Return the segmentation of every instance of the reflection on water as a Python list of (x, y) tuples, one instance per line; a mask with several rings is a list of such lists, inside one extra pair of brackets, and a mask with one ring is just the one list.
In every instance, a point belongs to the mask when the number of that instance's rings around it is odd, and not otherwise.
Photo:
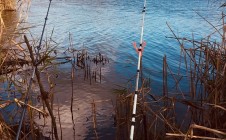
[[(141, 11), (144, 1), (132, 0), (68, 0), (56, 0), (52, 2), (46, 33), (51, 33), (53, 27), (55, 29), (54, 38), (57, 42), (61, 42), (61, 51), (69, 47), (68, 32), (72, 33), (76, 49), (84, 45), (91, 53), (98, 52), (107, 55), (111, 62), (110, 66), (105, 68), (104, 83), (90, 85), (82, 80), (77, 80), (74, 84), (74, 97), (73, 112), (74, 124), (73, 124), (70, 106), (71, 94), (70, 67), (66, 66), (61, 69), (62, 72), (55, 81), (57, 85), (55, 89), (55, 98), (59, 103), (60, 115), (63, 134), (63, 139), (95, 139), (95, 135), (93, 131), (92, 114), (92, 108), (91, 104), (93, 100), (105, 100), (115, 98), (111, 91), (114, 83), (125, 81), (134, 76), (136, 71), (137, 55), (132, 46), (133, 41), (139, 42)], [(200, 38), (205, 37), (208, 33), (213, 31), (212, 27), (196, 14), (193, 10), (197, 11), (215, 25), (219, 24), (221, 12), (218, 8), (222, 1), (213, 2), (205, 0), (176, 0), (172, 1), (166, 0), (151, 0), (147, 2), (147, 13), (145, 21), (145, 31), (144, 39), (147, 43), (143, 57), (143, 64), (146, 74), (149, 74), (154, 84), (154, 91), (161, 91), (161, 76), (162, 58), (165, 53), (167, 56), (169, 65), (175, 69), (178, 65), (180, 50), (176, 41), (166, 38), (166, 36), (173, 36), (165, 23), (168, 22), (179, 36), (188, 37), (193, 33), (196, 38)], [(104, 102), (97, 105), (97, 132), (99, 137), (103, 139), (112, 138), (112, 140), (114, 135), (112, 113), (113, 108), (111, 102)], [(33, 35), (40, 36), (41, 30), (49, 1), (37, 0), (33, 0), (29, 16), (29, 24), (39, 26), (35, 29), (31, 29)], [(4, 18), (9, 21), (4, 21), (6, 25), (16, 26), (12, 21), (14, 15), (9, 15)], [(47, 135), (51, 128), (47, 126), (44, 131)], [(54, 108), (56, 114), (57, 112), (57, 101), (55, 101)]]
[[(54, 81), (56, 84), (54, 91), (55, 95), (54, 112), (55, 112), (56, 120), (58, 124), (58, 132), (60, 135), (59, 117), (60, 115), (60, 120), (62, 129), (63, 139), (81, 140), (86, 139), (96, 139), (96, 136), (94, 132), (93, 125), (93, 113), (92, 102), (94, 101), (96, 106), (97, 132), (98, 137), (101, 139), (111, 138), (114, 139), (114, 118), (113, 120), (114, 112), (114, 108), (112, 102), (114, 100), (114, 96), (112, 92), (113, 85), (109, 85), (109, 83), (105, 83), (101, 84), (97, 83), (89, 84), (89, 81), (83, 81), (83, 78), (76, 76), (77, 77), (74, 83), (74, 88), (73, 109), (73, 119), (72, 121), (71, 104), (71, 96), (72, 90), (70, 76), (70, 71), (61, 71), (58, 76)], [(42, 130), (46, 136), (51, 136), (50, 131), (51, 131), (50, 122), (52, 122), (47, 120), (46, 128)], [(42, 124), (45, 122), (43, 122), (37, 118), (37, 123)], [(59, 108), (59, 115), (58, 115), (58, 106)]]

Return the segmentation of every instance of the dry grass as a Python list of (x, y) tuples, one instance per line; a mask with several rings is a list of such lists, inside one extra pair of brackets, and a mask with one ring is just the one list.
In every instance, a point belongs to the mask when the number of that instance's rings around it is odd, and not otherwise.
[[(182, 38), (177, 37), (169, 25), (167, 24), (174, 36), (172, 37), (178, 41), (181, 50), (181, 54), (178, 65), (178, 69), (173, 71), (168, 64), (166, 55), (163, 59), (163, 63), (162, 80), (163, 84), (162, 93), (160, 90), (158, 94), (151, 93), (148, 87), (145, 87), (145, 81), (143, 81), (143, 85), (140, 89), (136, 118), (135, 133), (135, 139), (143, 140), (166, 139), (208, 139), (213, 140), (218, 139), (226, 139), (226, 78), (226, 52), (225, 45), (226, 41), (225, 36), (225, 25), (223, 20), (222, 28), (219, 29), (215, 27), (215, 32), (220, 38), (221, 42), (212, 41), (211, 38), (214, 34), (211, 35), (201, 40)], [(116, 112), (117, 128), (117, 139), (128, 139), (131, 122), (131, 116), (133, 93), (123, 90), (124, 92), (119, 95), (117, 102)], [(173, 82), (175, 83), (173, 87), (169, 87), (169, 82)], [(183, 86), (189, 87), (183, 91)]]
[(4, 24), (2, 17), (2, 13), (4, 9), (4, 5), (2, 4), (0, 4), (0, 40), (3, 32)]
[(11, 128), (9, 128), (7, 124), (6, 125), (4, 121), (1, 117), (0, 119), (0, 138), (1, 140), (5, 140), (12, 139), (12, 132)]
[[(15, 0), (11, 1), (7, 0), (2, 0), (0, 6), (0, 43), (1, 41), (0, 48), (0, 75), (4, 74), (20, 69), (22, 65), (27, 64), (27, 54), (28, 53), (23, 50), (27, 48), (26, 47), (23, 43), (24, 43), (23, 34), (25, 34), (28, 30), (29, 29), (26, 24), (24, 24), (27, 19), (27, 11), (30, 5), (30, 1), (28, 0), (21, 0), (17, 1)], [(5, 26), (4, 22), (6, 22), (4, 20), (7, 20), (7, 24), (10, 23), (10, 25)], [(10, 15), (9, 18), (5, 16), (3, 20), (3, 13), (5, 15)], [(8, 11), (10, 10), (15, 10), (13, 11)]]
[[(200, 41), (193, 39), (179, 38), (173, 33), (175, 39), (177, 39), (180, 45), (181, 53), (179, 68), (180, 70), (182, 63), (186, 69), (184, 73), (179, 70), (173, 72), (167, 62), (167, 57), (163, 57), (163, 91), (156, 95), (151, 92), (148, 81), (144, 80), (142, 86), (139, 91), (139, 95), (136, 119), (135, 132), (135, 138), (141, 140), (167, 139), (226, 139), (226, 88), (226, 72), (225, 37), (224, 39), (225, 32), (223, 32), (222, 42), (219, 43), (211, 41), (210, 36)], [(29, 52), (25, 47), (24, 41), (18, 33), (25, 33), (28, 28), (24, 28), (20, 30), (24, 25), (20, 24), (26, 21), (27, 15), (20, 9), (26, 9), (29, 4), (27, 1), (20, 1), (18, 8), (19, 16), (12, 34), (7, 40), (6, 43), (10, 44), (10, 48), (5, 44), (0, 47), (0, 75), (4, 75), (4, 80), (8, 82), (13, 83), (17, 90), (21, 94), (21, 98), (17, 102), (23, 105), (24, 93), (28, 85), (29, 74), (28, 70), (34, 61), (31, 58), (34, 50)], [(102, 54), (97, 54), (92, 60), (84, 50), (75, 50), (72, 45), (66, 53), (71, 53), (71, 57), (67, 58), (71, 62), (72, 68), (71, 77), (73, 86), (73, 80), (76, 76), (73, 69), (83, 69), (84, 80), (90, 81), (90, 85), (95, 80), (101, 82), (101, 68), (97, 64), (104, 65), (108, 60), (104, 58)], [(117, 100), (116, 107), (116, 114), (115, 121), (117, 129), (117, 139), (128, 139), (131, 121), (133, 94), (125, 89), (120, 92)], [(49, 91), (41, 90), (43, 95), (49, 94), (49, 97), (43, 96), (40, 103), (43, 105), (43, 111), (34, 107), (31, 100), (28, 105), (28, 109), (29, 119), (23, 124), (31, 126), (29, 132), (24, 132), (23, 138), (31, 134), (35, 138), (37, 127), (34, 121), (34, 115), (38, 112), (45, 114), (46, 103), (52, 118), (54, 117), (50, 110), (52, 109), (54, 95), (51, 91), (53, 83), (48, 79), (48, 83), (51, 87)], [(50, 40), (46, 40), (43, 50), (40, 55), (39, 71), (44, 72), (48, 67), (53, 65), (52, 61), (54, 60), (53, 54), (57, 45)], [(6, 122), (0, 117), (0, 139), (9, 139), (14, 137), (13, 132), (4, 122)], [(92, 105), (93, 109), (93, 127), (97, 138), (98, 136), (96, 122), (96, 102), (93, 101)], [(181, 87), (185, 78), (189, 86), (189, 93), (182, 92)], [(4, 21), (0, 18), (1, 23), (0, 30), (1, 36), (4, 31)], [(170, 89), (168, 83), (170, 80), (175, 82), (175, 89)], [(37, 41), (30, 40), (26, 43), (32, 46), (37, 46)], [(4, 109), (8, 104), (5, 100), (0, 103), (0, 108)], [(177, 106), (182, 106), (184, 113), (181, 113)], [(73, 102), (74, 94), (72, 91), (72, 97), (71, 108), (73, 108)], [(22, 78), (16, 81), (18, 73)], [(40, 87), (40, 74), (38, 74), (39, 79), (37, 80)], [(183, 45), (190, 43), (192, 47)], [(52, 77), (46, 72), (47, 77)], [(219, 28), (216, 32), (222, 32)], [(1, 13), (4, 9), (0, 7)], [(91, 65), (97, 66), (92, 68)], [(26, 70), (23, 69), (26, 65)], [(90, 65), (91, 61), (94, 63)], [(20, 40), (20, 42), (15, 41)]]

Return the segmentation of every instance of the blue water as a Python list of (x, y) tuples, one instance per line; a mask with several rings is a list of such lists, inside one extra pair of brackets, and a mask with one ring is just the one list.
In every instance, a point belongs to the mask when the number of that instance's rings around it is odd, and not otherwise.
[[(18, 114), (21, 114), (16, 111), (20, 108), (16, 105), (17, 104), (13, 102), (11, 103), (10, 104), (3, 108), (5, 109), (0, 108), (0, 113), (2, 118), (3, 117), (5, 121), (9, 124), (15, 124), (15, 122), (18, 122), (19, 118)], [(7, 103), (8, 100), (8, 102), (13, 101), (14, 98), (19, 98), (20, 96), (16, 91), (16, 89), (14, 85), (12, 83), (10, 84), (6, 82), (2, 83), (4, 84), (0, 84), (1, 89), (5, 89), (0, 91), (0, 98), (1, 104)]]
[[(104, 70), (104, 78), (110, 89), (115, 82), (125, 83), (131, 77), (133, 81), (136, 73), (137, 55), (132, 46), (132, 42), (136, 42), (139, 44), (143, 3), (143, 1), (133, 0), (53, 0), (49, 14), (45, 36), (49, 36), (54, 27), (53, 39), (60, 44), (57, 51), (62, 52), (69, 47), (69, 31), (73, 37), (74, 48), (80, 48), (85, 47), (92, 54), (101, 52), (110, 59), (110, 63)], [(178, 37), (183, 37), (192, 38), (192, 33), (197, 40), (203, 38), (215, 31), (211, 26), (198, 15), (194, 12), (196, 11), (214, 25), (221, 25), (221, 13), (223, 9), (218, 7), (225, 1), (223, 0), (151, 0), (147, 0), (144, 34), (144, 39), (147, 44), (143, 56), (143, 71), (145, 75), (151, 79), (152, 85), (152, 92), (161, 93), (162, 81), (162, 60), (164, 55), (166, 55), (168, 64), (175, 74), (179, 63), (180, 55), (180, 48), (177, 40), (166, 38), (173, 36), (166, 24), (167, 21)], [(79, 117), (83, 118), (89, 112), (91, 99), (100, 99), (107, 98), (112, 95), (106, 95), (108, 90), (103, 90), (105, 86), (100, 86), (88, 87), (82, 82), (77, 85), (75, 90), (76, 94), (76, 107), (84, 108), (73, 112)], [(70, 106), (67, 104), (70, 100), (70, 90), (71, 84), (68, 75), (61, 74), (61, 79), (57, 81), (58, 86), (56, 91), (61, 103), (67, 107), (60, 107), (66, 113), (62, 113), (62, 123), (65, 127), (65, 132), (67, 137), (71, 138), (74, 135), (72, 130), (73, 126), (70, 120)], [(36, 25), (36, 27), (31, 29), (32, 34), (36, 39), (40, 36), (42, 27), (48, 6), (48, 0), (33, 0), (30, 8), (28, 21), (31, 26)], [(87, 137), (86, 130), (90, 131), (91, 125), (84, 124), (77, 126), (76, 130), (78, 134), (77, 139), (83, 139)], [(61, 66), (69, 72), (70, 72), (70, 66)], [(174, 86), (173, 81), (169, 79), (169, 86)], [(187, 88), (188, 84), (181, 85), (183, 89)], [(102, 136), (106, 133), (103, 131)], [(182, 71), (186, 68), (182, 67)], [(85, 126), (85, 130), (81, 129)]]
[[(57, 42), (61, 42), (60, 46), (62, 50), (69, 47), (68, 34), (71, 33), (73, 37), (75, 48), (78, 48), (84, 45), (91, 52), (102, 52), (110, 58), (112, 63), (111, 72), (113, 72), (122, 79), (128, 79), (134, 76), (136, 71), (137, 55), (132, 46), (132, 42), (136, 41), (138, 43), (140, 38), (141, 12), (143, 5), (143, 1), (133, 0), (53, 0), (51, 8), (47, 27), (47, 31), (49, 34), (54, 27), (54, 38)], [(178, 67), (180, 51), (179, 45), (176, 40), (165, 38), (173, 36), (166, 24), (167, 21), (176, 34), (180, 37), (192, 38), (192, 32), (195, 38), (202, 38), (213, 32), (214, 30), (211, 26), (198, 15), (194, 12), (196, 11), (213, 24), (216, 25), (222, 24), (220, 20), (222, 8), (218, 7), (225, 1), (197, 0), (176, 0), (172, 1), (166, 0), (147, 0), (147, 10), (145, 20), (144, 35), (144, 39), (147, 43), (143, 56), (143, 67), (147, 76), (150, 75), (151, 81), (157, 85), (161, 82), (162, 57), (166, 54), (168, 63), (172, 69)], [(36, 35), (40, 35), (42, 23), (43, 24), (48, 4), (48, 0), (34, 0), (32, 3), (29, 14), (29, 21), (31, 25), (38, 25), (36, 28), (32, 29)]]

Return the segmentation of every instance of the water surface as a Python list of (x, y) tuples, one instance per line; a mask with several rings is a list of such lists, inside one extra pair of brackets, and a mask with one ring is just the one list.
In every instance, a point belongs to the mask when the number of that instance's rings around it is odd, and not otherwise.
[[(69, 47), (68, 34), (72, 34), (75, 48), (80, 48), (84, 46), (88, 49), (90, 53), (101, 52), (109, 58), (111, 63), (103, 69), (104, 84), (100, 84), (95, 86), (90, 86), (85, 82), (77, 83), (75, 91), (75, 108), (74, 112), (76, 117), (76, 126), (74, 134), (70, 111), (70, 81), (66, 74), (62, 74), (60, 80), (56, 81), (59, 85), (55, 91), (61, 105), (59, 109), (63, 112), (62, 116), (63, 132), (67, 139), (94, 139), (92, 129), (92, 124), (88, 124), (90, 117), (90, 104), (93, 100), (113, 98), (112, 91), (113, 85), (126, 82), (130, 78), (135, 76), (137, 60), (137, 55), (132, 46), (132, 42), (138, 42), (140, 34), (141, 13), (144, 1), (132, 0), (53, 0), (48, 20), (47, 29), (47, 36), (54, 29), (54, 39), (61, 44), (58, 50), (60, 52)], [(213, 24), (217, 25), (221, 24), (221, 9), (218, 7), (225, 1), (189, 0), (176, 0), (172, 1), (166, 0), (148, 0), (144, 31), (144, 39), (147, 43), (143, 57), (143, 66), (145, 75), (150, 76), (152, 83), (152, 91), (161, 95), (161, 81), (162, 59), (165, 54), (167, 55), (167, 62), (174, 71), (179, 63), (180, 50), (179, 45), (176, 40), (165, 38), (173, 36), (166, 24), (167, 21), (178, 36), (192, 38), (192, 33), (195, 38), (201, 39), (205, 37), (215, 30), (198, 15), (194, 12), (196, 11)], [(28, 22), (32, 25), (38, 25), (31, 30), (33, 34), (39, 36), (41, 31), (48, 4), (48, 0), (33, 0), (30, 10)], [(104, 135), (109, 133), (100, 130), (100, 135), (102, 139), (108, 138), (113, 136), (113, 130), (110, 129), (110, 135)], [(106, 107), (109, 112), (99, 111), (102, 113), (111, 115), (110, 103), (101, 104)], [(62, 66), (63, 71), (69, 71), (70, 65)], [(108, 124), (102, 127), (103, 129), (112, 128), (110, 121)]]
[[(138, 43), (140, 35), (141, 12), (143, 5), (143, 1), (133, 0), (126, 0), (122, 1), (118, 0), (56, 0), (52, 2), (47, 28), (48, 33), (54, 28), (54, 36), (57, 41), (62, 42), (61, 47), (66, 48), (69, 46), (68, 35), (69, 31), (73, 36), (75, 48), (78, 48), (84, 45), (91, 52), (98, 52), (100, 51), (107, 55), (112, 61), (112, 71), (116, 72), (118, 76), (125, 78), (132, 77), (135, 73), (137, 60), (137, 56), (131, 45), (134, 41)], [(180, 37), (185, 37), (192, 38), (192, 32), (196, 38), (203, 38), (215, 30), (198, 15), (194, 12), (196, 11), (213, 24), (217, 25), (221, 24), (220, 18), (221, 16), (221, 9), (218, 7), (225, 1), (189, 0), (191, 1), (181, 0), (170, 1), (166, 0), (148, 0), (144, 31), (144, 40), (148, 43), (143, 56), (143, 66), (148, 74), (150, 70), (161, 71), (162, 56), (167, 55), (169, 64), (174, 67), (178, 64), (177, 60), (179, 57), (180, 48), (178, 43), (174, 40), (166, 38), (173, 36), (166, 24), (168, 22), (176, 34)], [(33, 25), (41, 25), (31, 31), (35, 34), (39, 36), (41, 31), (40, 29), (43, 23), (49, 1), (34, 0), (31, 6), (29, 16), (29, 22)], [(155, 82), (159, 82), (162, 80), (152, 74), (152, 78)]]

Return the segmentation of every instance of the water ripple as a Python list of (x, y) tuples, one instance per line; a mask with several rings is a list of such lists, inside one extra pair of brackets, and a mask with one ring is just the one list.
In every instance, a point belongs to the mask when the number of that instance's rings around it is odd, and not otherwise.
[[(106, 77), (112, 77), (107, 81), (128, 79), (135, 75), (137, 60), (137, 55), (132, 46), (132, 42), (136, 41), (139, 45), (140, 32), (141, 12), (143, 5), (143, 1), (133, 0), (54, 0), (50, 14), (47, 27), (48, 29), (47, 33), (50, 33), (50, 29), (54, 27), (55, 29), (54, 38), (64, 43), (59, 47), (64, 48), (69, 47), (68, 38), (69, 31), (73, 36), (75, 48), (80, 48), (83, 44), (89, 49), (90, 53), (101, 52), (108, 57), (111, 61), (109, 68), (106, 69)], [(219, 20), (221, 16), (221, 9), (217, 8), (222, 4), (223, 0), (215, 1), (215, 2), (204, 0), (176, 0), (172, 1), (166, 0), (147, 0), (147, 12), (145, 20), (144, 39), (147, 43), (143, 57), (143, 66), (146, 71), (146, 74), (150, 76), (155, 86), (155, 89), (161, 90), (162, 76), (161, 78), (162, 62), (163, 56), (167, 54), (167, 61), (170, 67), (174, 70), (178, 67), (180, 55), (180, 48), (178, 43), (176, 40), (165, 38), (168, 37), (172, 37), (173, 35), (166, 24), (167, 21), (178, 36), (191, 38), (193, 32), (196, 38), (201, 38), (213, 31), (212, 27), (193, 11), (196, 11), (202, 15), (213, 24), (216, 25), (220, 24)], [(43, 23), (45, 14), (47, 7), (47, 1), (45, 2), (41, 0), (33, 0), (31, 8), (29, 20), (31, 24), (38, 24)], [(32, 29), (35, 34), (39, 35), (41, 31), (41, 27), (39, 25), (36, 29)], [(63, 88), (58, 92), (66, 92)]]

